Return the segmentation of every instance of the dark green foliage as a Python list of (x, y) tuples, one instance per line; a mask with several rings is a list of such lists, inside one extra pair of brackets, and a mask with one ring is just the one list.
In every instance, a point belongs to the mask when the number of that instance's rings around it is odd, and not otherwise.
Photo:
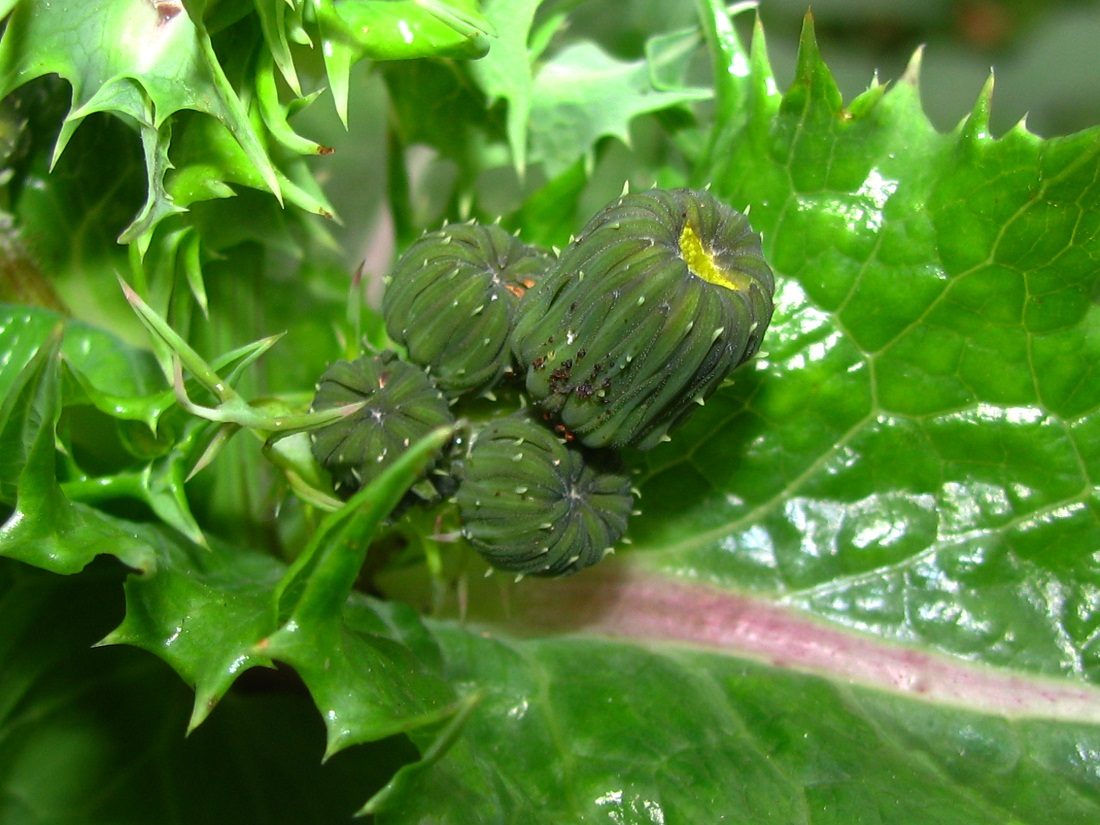
[(525, 244), (497, 225), (454, 224), (420, 237), (397, 261), (389, 277), (383, 301), (383, 311), (389, 336), (407, 349), (409, 359), (427, 369), (447, 397), (490, 390), (513, 365), (509, 342), (519, 298), (549, 266), (549, 256)]
[(313, 455), (332, 475), (336, 492), (346, 496), (373, 480), (412, 444), (438, 427), (453, 423), (454, 419), (446, 400), (424, 372), (415, 366), (401, 361), (390, 351), (376, 356), (364, 356), (352, 362), (337, 361), (328, 368), (319, 382), (313, 405), (315, 410), (363, 402), (362, 407), (337, 423), (316, 429), (310, 433)]
[(653, 448), (736, 367), (756, 352), (772, 315), (773, 274), (762, 256), (759, 236), (753, 232), (746, 218), (707, 192), (679, 189), (627, 194), (595, 216), (566, 249), (554, 267), (522, 300), (514, 337), (514, 349), (526, 376), (526, 389), (543, 410), (586, 446)]
[(524, 411), (492, 422), (475, 435), (456, 498), (468, 541), (495, 567), (525, 575), (554, 576), (575, 572), (598, 562), (624, 534), (633, 503), (629, 476), (616, 468), (617, 457), (612, 453), (592, 452), (558, 438), (553, 431)]

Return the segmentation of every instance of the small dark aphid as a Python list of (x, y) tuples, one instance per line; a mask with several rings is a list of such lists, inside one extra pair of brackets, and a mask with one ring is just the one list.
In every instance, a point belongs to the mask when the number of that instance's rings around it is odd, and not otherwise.
[(556, 433), (568, 442), (572, 442), (576, 437), (562, 424), (556, 424), (553, 429)]
[(550, 384), (561, 384), (565, 383), (569, 380), (571, 373), (571, 369), (563, 364), (562, 366), (557, 368), (551, 372), (550, 379)]

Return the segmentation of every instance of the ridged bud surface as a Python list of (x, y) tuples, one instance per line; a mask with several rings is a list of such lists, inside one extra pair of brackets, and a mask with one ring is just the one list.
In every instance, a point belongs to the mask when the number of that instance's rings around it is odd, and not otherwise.
[(598, 562), (624, 534), (633, 503), (629, 476), (603, 463), (611, 458), (563, 442), (543, 424), (522, 412), (491, 422), (478, 432), (468, 455), (456, 496), (466, 537), (493, 567), (525, 575), (556, 576), (571, 573)]
[(336, 423), (310, 431), (313, 456), (332, 474), (335, 491), (345, 496), (368, 484), (399, 457), (410, 445), (438, 427), (452, 423), (454, 419), (446, 400), (422, 370), (415, 366), (398, 360), (391, 351), (377, 356), (364, 356), (352, 362), (338, 361), (329, 366), (319, 382), (312, 407), (317, 410), (365, 401), (363, 408)]
[(527, 245), (497, 225), (457, 224), (423, 235), (396, 261), (385, 288), (382, 308), (389, 337), (406, 348), (410, 360), (428, 370), (441, 390), (450, 398), (491, 389), (512, 364), (510, 338), (519, 297), (541, 276), (550, 264), (550, 256)]
[(774, 277), (762, 255), (760, 237), (751, 228), (746, 217), (702, 190), (674, 189), (627, 194), (595, 216), (562, 253), (547, 275), (522, 298), (512, 344), (526, 379), (526, 390), (544, 411), (586, 446), (653, 448), (724, 380), (730, 372), (756, 352), (773, 313)]

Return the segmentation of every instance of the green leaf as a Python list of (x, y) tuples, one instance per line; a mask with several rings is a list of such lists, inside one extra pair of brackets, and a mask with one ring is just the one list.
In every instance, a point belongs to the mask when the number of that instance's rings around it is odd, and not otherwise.
[(24, 561), (58, 573), (76, 573), (100, 554), (111, 554), (136, 569), (153, 570), (153, 549), (147, 541), (128, 530), (125, 524), (101, 511), (70, 501), (62, 491), (57, 478), (56, 428), (61, 409), (61, 391), (58, 365), (61, 330), (59, 325), (19, 374), (0, 408), (0, 446), (3, 500), (10, 502), (14, 497), (14, 509), (0, 528), (0, 555)]
[(511, 0), (489, 0), (484, 5), (484, 13), (498, 31), (498, 37), (493, 42), (487, 55), (471, 65), (471, 73), (487, 95), (489, 107), (502, 98), (507, 101), (507, 136), (515, 167), (521, 176), (526, 168), (528, 122), (533, 103), (532, 96), (533, 79), (531, 62), (528, 51), (528, 43), (536, 11), (543, 0), (524, 0), (518, 3)]
[[(57, 402), (63, 406), (89, 401), (110, 417), (141, 420), (150, 430), (138, 433), (121, 426), (119, 435), (131, 449), (139, 443), (156, 442), (155, 430), (163, 414), (176, 403), (171, 394), (143, 395), (156, 384), (158, 373), (149, 353), (128, 348), (109, 334), (76, 321), (64, 321), (54, 312), (29, 308), (0, 306), (0, 345), (10, 354), (0, 373), (0, 391), (7, 398), (2, 419), (11, 427), (7, 455), (11, 462), (0, 474), (0, 485), (6, 487), (3, 500), (16, 501), (25, 463), (32, 452), (25, 443), (17, 447), (14, 431), (18, 421), (25, 427), (47, 402), (41, 395), (38, 400), (29, 392), (40, 377), (32, 364), (50, 356), (56, 334), (64, 335), (59, 352), (65, 371), (78, 385), (65, 391)], [(152, 448), (154, 459), (141, 470), (89, 477), (80, 472), (60, 485), (62, 495), (72, 501), (91, 504), (122, 497), (144, 501), (163, 519), (193, 539), (203, 543), (202, 532), (192, 517), (183, 488), (196, 438), (201, 439), (201, 430), (193, 425), (173, 449), (160, 444)], [(42, 455), (46, 455), (47, 429), (37, 432), (42, 439)], [(84, 435), (67, 446), (86, 448)], [(97, 428), (88, 438), (101, 440), (105, 434)]]
[(196, 693), (189, 729), (197, 728), (240, 675), (255, 666), (274, 667), (271, 659), (253, 648), (275, 626), (270, 604), (270, 592), (283, 573), (284, 567), (267, 555), (243, 552), (231, 546), (201, 547), (161, 531), (152, 542), (158, 551), (157, 575), (130, 578), (126, 584), (126, 616), (122, 623), (101, 641), (101, 645), (126, 644), (144, 649), (166, 661)]
[(56, 72), (73, 86), (72, 105), (53, 153), (56, 162), (78, 125), (92, 112), (115, 112), (138, 126), (146, 153), (149, 187), (147, 201), (140, 215), (122, 236), (125, 241), (147, 234), (159, 220), (182, 209), (171, 202), (161, 185), (167, 165), (167, 133), (161, 130), (174, 112), (190, 108), (213, 116), (232, 135), (266, 189), (280, 195), (275, 171), (248, 119), (245, 109), (224, 75), (201, 21), (195, 21), (178, 5), (156, 5), (140, 0), (123, 0), (105, 9), (74, 1), (25, 0), (17, 5), (0, 42), (0, 96), (36, 77)]
[(162, 386), (162, 377), (150, 352), (130, 347), (110, 333), (75, 319), (67, 319), (53, 311), (29, 307), (0, 304), (0, 350), (6, 354), (0, 368), (0, 398), (6, 397), (24, 369), (40, 350), (50, 345), (51, 336), (60, 324), (65, 328), (60, 350), (62, 360), (69, 372), (81, 381), (83, 390), (101, 395), (106, 408), (124, 404), (130, 399), (150, 393)]
[(682, 63), (687, 56), (680, 50), (658, 49), (642, 61), (622, 61), (609, 55), (594, 43), (581, 41), (565, 47), (541, 67), (534, 79), (530, 117), (530, 137), (533, 157), (543, 162), (549, 175), (556, 176), (580, 157), (591, 158), (595, 143), (603, 136), (615, 137), (628, 144), (630, 140), (629, 123), (639, 115), (709, 98), (712, 94), (709, 89), (680, 86), (665, 88), (655, 83), (655, 75), (666, 77), (677, 70), (667, 65)]
[[(1089, 259), (1100, 240), (1090, 229), (1096, 204), (1096, 134), (1044, 141), (1018, 127), (996, 141), (985, 131), (989, 89), (970, 118), (950, 136), (937, 134), (919, 112), (917, 64), (888, 92), (877, 85), (843, 108), (807, 25), (795, 84), (784, 96), (766, 92), (770, 71), (758, 50), (742, 83), (750, 114), (707, 179), (735, 206), (749, 204), (782, 287), (762, 358), (704, 410), (668, 450), (654, 451), (643, 485), (645, 513), (634, 534), (646, 563), (674, 574), (706, 569), (709, 581), (773, 594), (790, 605), (845, 625), (1000, 665), (1093, 680), (1100, 676), (1089, 609), (1098, 574), (1091, 555), (1100, 544), (1100, 513), (1090, 469), (1100, 461), (1100, 382), (1089, 380), (1095, 369), (1100, 313), (1093, 299), (1098, 277)], [(690, 496), (695, 506), (676, 512)]]
[[(273, 137), (289, 151), (299, 154), (329, 154), (332, 150), (300, 136), (292, 130), (287, 121), (288, 113), (286, 107), (280, 104), (272, 57), (260, 57), (260, 64), (257, 68), (256, 79), (256, 97), (259, 110), (266, 127)], [(305, 107), (317, 97), (318, 92), (298, 102), (297, 111)]]
[(308, 686), (324, 716), (329, 733), (328, 755), (352, 744), (370, 741), (447, 719), (454, 714), (451, 689), (428, 669), (437, 657), (415, 614), (406, 608), (382, 612), (369, 601), (347, 600), (373, 533), (381, 520), (407, 489), (422, 466), (450, 434), (441, 432), (417, 445), (385, 474), (320, 526), (314, 551), (307, 549), (299, 561), (289, 569), (269, 556), (220, 543), (211, 549), (135, 525), (134, 531), (158, 549), (157, 575), (131, 578), (126, 584), (127, 617), (102, 643), (138, 646), (166, 660), (197, 693), (189, 728), (198, 727), (241, 674), (256, 666), (271, 667), (275, 658), (294, 667)]
[(349, 75), (351, 65), (364, 57), (383, 61), (435, 57), (476, 58), (486, 54), (491, 26), (481, 17), (474, 0), (320, 0), (317, 4), (317, 16), (326, 71), (340, 120), (346, 125)]
[[(164, 184), (174, 202), (189, 206), (197, 201), (231, 197), (235, 194), (230, 185), (244, 186), (255, 189), (266, 188), (267, 183), (237, 142), (218, 123), (207, 118), (190, 118), (186, 123), (186, 129), (177, 139), (172, 156), (174, 169)], [(331, 218), (335, 212), (320, 191), (298, 185), (282, 170), (273, 173), (277, 188), (282, 198), (308, 212)]]
[(148, 196), (145, 204), (135, 219), (123, 232), (118, 239), (120, 243), (129, 243), (142, 241), (147, 244), (147, 238), (161, 221), (173, 215), (183, 212), (185, 208), (173, 202), (164, 185), (164, 175), (171, 166), (168, 156), (168, 150), (171, 139), (171, 125), (165, 122), (159, 129), (141, 128), (141, 138), (145, 160)]
[[(255, 671), (240, 691), (232, 691), (202, 727), (184, 736), (193, 696), (177, 675), (143, 651), (125, 647), (91, 647), (118, 618), (122, 610), (120, 584), (124, 572), (118, 564), (98, 564), (78, 576), (62, 577), (0, 560), (0, 673), (0, 819), (6, 823), (87, 822), (263, 822), (278, 825), (319, 825), (349, 821), (365, 795), (380, 787), (395, 768), (415, 757), (415, 750), (400, 738), (360, 747), (321, 763), (325, 735), (311, 700), (288, 671)], [(140, 776), (142, 781), (119, 781)]]
[(51, 169), (48, 156), (49, 142), (28, 159), (29, 168), (14, 209), (21, 232), (31, 255), (68, 308), (79, 307), (79, 319), (109, 330), (126, 341), (145, 341), (137, 323), (118, 290), (116, 276), (129, 268), (126, 248), (117, 244), (117, 238), (141, 208), (145, 197), (143, 159), (140, 143), (121, 119), (98, 114), (87, 117), (86, 128), (78, 130), (69, 143), (68, 149)]
[(1100, 744), (1100, 728), (1093, 724), (1005, 718), (940, 706), (923, 705), (871, 690), (697, 650), (570, 637), (523, 641), (451, 625), (434, 627), (447, 656), (451, 679), (483, 685), (488, 693), (459, 743), (427, 774), (412, 766), (402, 770), (406, 791), (379, 815), (380, 824), (422, 821), (506, 823), (537, 813), (539, 823), (566, 823), (585, 821), (641, 822), (850, 823), (866, 817), (866, 811), (889, 811), (883, 822), (910, 823), (1091, 822), (1100, 814), (1100, 793), (1090, 756)]
[(285, 2), (285, 0), (262, 0), (254, 5), (259, 16), (268, 50), (274, 63), (293, 93), (300, 97), (302, 93), (300, 83), (291, 52), (290, 41), (308, 44), (309, 40), (303, 26), (303, 13), (305, 2)]
[(415, 650), (427, 644), (422, 629), (411, 610), (393, 613), (400, 641), (390, 641), (376, 612), (360, 602), (347, 600), (382, 519), (390, 513), (452, 433), (441, 429), (418, 442), (374, 481), (351, 498), (343, 509), (327, 516), (312, 540), (275, 590), (273, 607), (280, 617), (287, 616), (281, 627), (257, 645), (260, 652), (294, 666), (313, 694), (327, 726), (329, 755), (350, 745), (446, 721), (458, 711), (451, 688), (418, 664)]
[[(55, 334), (64, 334), (59, 356), (76, 386), (67, 389), (57, 403), (64, 407), (89, 402), (106, 415), (123, 421), (141, 421), (146, 431), (119, 423), (118, 434), (131, 454), (150, 459), (137, 470), (125, 465), (118, 472), (89, 476), (72, 459), (70, 477), (61, 483), (60, 490), (69, 500), (86, 504), (127, 498), (145, 502), (162, 520), (199, 544), (207, 541), (191, 513), (184, 486), (187, 477), (195, 471), (212, 438), (211, 427), (199, 419), (178, 426), (174, 420), (164, 427), (166, 415), (178, 402), (172, 390), (148, 393), (150, 389), (161, 385), (151, 355), (122, 345), (115, 337), (76, 321), (64, 321), (52, 311), (0, 306), (0, 345), (7, 345), (9, 356), (0, 373), (0, 389), (8, 395), (3, 420), (10, 423), (14, 444), (16, 423), (34, 419), (36, 400), (19, 388), (37, 378), (32, 362), (49, 356)], [(14, 502), (28, 452), (26, 448), (9, 450), (10, 465), (0, 475), (0, 485), (11, 485), (4, 498)], [(233, 364), (230, 381), (274, 342), (269, 340), (219, 358), (219, 364)], [(301, 424), (301, 415), (272, 416), (252, 412), (245, 403), (236, 401), (255, 421), (279, 430), (282, 424)], [(86, 441), (106, 435), (97, 429), (86, 438), (75, 439), (68, 447), (88, 448)]]

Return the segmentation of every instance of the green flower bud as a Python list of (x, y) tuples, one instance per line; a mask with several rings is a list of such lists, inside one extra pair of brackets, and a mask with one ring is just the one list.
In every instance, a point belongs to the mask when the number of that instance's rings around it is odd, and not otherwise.
[(475, 435), (456, 494), (465, 536), (493, 567), (525, 575), (556, 576), (575, 572), (599, 561), (624, 534), (633, 503), (629, 476), (614, 467), (617, 456), (589, 451), (561, 440), (548, 428), (523, 411), (491, 422)]
[(310, 431), (313, 456), (332, 474), (335, 491), (346, 497), (375, 479), (412, 444), (438, 427), (453, 423), (454, 419), (447, 401), (423, 371), (416, 366), (400, 361), (392, 351), (376, 356), (364, 356), (352, 362), (338, 361), (329, 366), (319, 382), (312, 408), (318, 410), (365, 401), (363, 408), (336, 423)]
[(406, 348), (409, 359), (427, 370), (448, 398), (490, 390), (513, 365), (509, 342), (519, 298), (549, 266), (550, 257), (522, 242), (497, 225), (453, 224), (421, 237), (398, 259), (387, 281), (382, 308), (389, 337)]
[(653, 447), (712, 393), (729, 373), (756, 352), (773, 311), (774, 274), (762, 257), (760, 237), (752, 231), (746, 218), (705, 191), (678, 189), (626, 194), (592, 219), (521, 303), (512, 347), (526, 375), (526, 389), (541, 409), (583, 444), (593, 447)]

